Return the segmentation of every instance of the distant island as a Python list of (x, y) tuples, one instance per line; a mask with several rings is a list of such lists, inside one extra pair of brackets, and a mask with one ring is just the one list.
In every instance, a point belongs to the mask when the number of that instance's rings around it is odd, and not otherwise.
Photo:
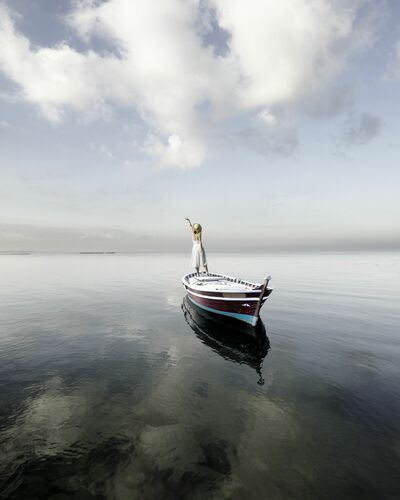
[(0, 255), (30, 255), (30, 252), (26, 251), (0, 251)]
[(102, 251), (104, 252), (98, 251), (81, 251), (80, 254), (115, 254), (115, 252), (113, 251)]

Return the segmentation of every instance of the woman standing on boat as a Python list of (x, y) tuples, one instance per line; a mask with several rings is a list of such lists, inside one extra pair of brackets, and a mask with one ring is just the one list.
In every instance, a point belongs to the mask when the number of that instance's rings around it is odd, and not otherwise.
[(192, 232), (193, 241), (192, 256), (192, 265), (196, 270), (197, 273), (199, 273), (200, 266), (203, 266), (204, 270), (208, 273), (208, 268), (205, 251), (202, 242), (202, 228), (200, 224), (196, 223), (192, 224), (189, 218), (186, 218), (190, 225)]

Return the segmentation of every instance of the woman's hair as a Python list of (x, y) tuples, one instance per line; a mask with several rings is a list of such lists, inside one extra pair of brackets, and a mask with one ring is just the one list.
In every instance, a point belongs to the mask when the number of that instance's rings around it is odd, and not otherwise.
[(198, 233), (202, 231), (202, 228), (200, 224), (196, 223), (194, 224), (193, 225), (193, 229), (194, 233)]

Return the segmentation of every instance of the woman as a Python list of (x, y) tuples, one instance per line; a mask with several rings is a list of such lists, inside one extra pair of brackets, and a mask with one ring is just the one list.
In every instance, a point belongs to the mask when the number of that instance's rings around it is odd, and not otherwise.
[(193, 243), (192, 254), (192, 266), (195, 267), (197, 273), (199, 273), (200, 266), (203, 266), (204, 270), (208, 273), (208, 266), (206, 260), (206, 256), (204, 248), (202, 244), (202, 237), (201, 239), (202, 232), (202, 228), (200, 224), (196, 223), (192, 224), (189, 218), (185, 218), (189, 223), (192, 230)]

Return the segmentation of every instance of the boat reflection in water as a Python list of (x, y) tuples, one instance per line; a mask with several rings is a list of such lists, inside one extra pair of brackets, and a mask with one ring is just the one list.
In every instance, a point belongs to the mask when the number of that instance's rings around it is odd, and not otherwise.
[(259, 377), (257, 384), (262, 385), (265, 383), (262, 375), (262, 365), (270, 347), (264, 323), (259, 319), (256, 328), (233, 320), (225, 319), (207, 312), (197, 307), (185, 297), (182, 304), (182, 308), (187, 323), (204, 344), (208, 345), (212, 350), (220, 355), (224, 358), (240, 364), (245, 364), (256, 370)]

